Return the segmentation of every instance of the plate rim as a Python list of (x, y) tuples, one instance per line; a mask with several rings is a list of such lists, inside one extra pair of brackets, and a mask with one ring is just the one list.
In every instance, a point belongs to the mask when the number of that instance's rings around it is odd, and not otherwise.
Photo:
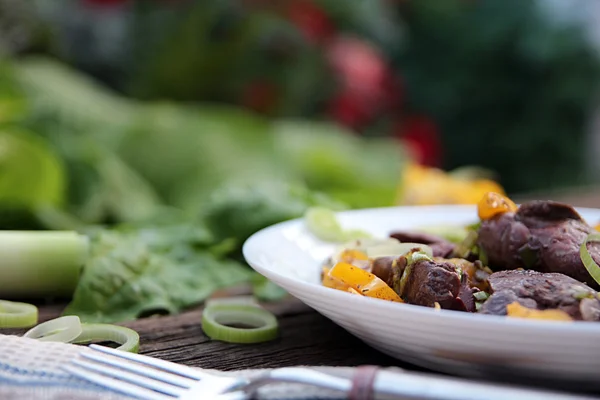
[[(490, 329), (503, 329), (544, 330), (548, 333), (557, 334), (600, 334), (600, 322), (574, 321), (566, 323), (552, 321), (519, 319), (515, 318), (509, 319), (504, 316), (470, 313), (451, 310), (436, 310), (432, 308), (403, 303), (396, 303), (380, 299), (358, 296), (345, 292), (329, 288), (313, 283), (304, 281), (287, 276), (267, 267), (263, 267), (261, 261), (253, 254), (260, 249), (261, 237), (283, 229), (289, 226), (303, 223), (301, 217), (271, 225), (256, 232), (245, 241), (242, 247), (242, 253), (247, 263), (256, 271), (270, 280), (269, 274), (274, 275), (281, 281), (293, 286), (298, 285), (304, 286), (318, 294), (327, 296), (341, 303), (370, 304), (375, 307), (379, 307), (381, 311), (409, 313), (422, 318), (440, 318), (441, 323), (447, 322), (486, 323)], [(343, 216), (368, 212), (388, 212), (405, 210), (450, 209), (467, 211), (475, 205), (426, 205), (424, 206), (400, 206), (368, 208), (338, 211), (336, 215)], [(574, 207), (579, 213), (594, 212), (600, 214), (600, 208)]]

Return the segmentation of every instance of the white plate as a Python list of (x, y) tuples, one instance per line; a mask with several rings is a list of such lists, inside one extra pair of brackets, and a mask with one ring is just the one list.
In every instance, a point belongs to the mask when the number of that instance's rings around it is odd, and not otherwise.
[[(390, 302), (355, 295), (320, 286), (319, 279), (322, 261), (331, 254), (335, 246), (318, 241), (306, 229), (301, 219), (273, 225), (253, 235), (245, 244), (243, 250), (247, 262), (257, 271), (285, 289), (291, 294), (373, 347), (396, 358), (429, 368), (454, 374), (497, 377), (501, 374), (509, 378), (516, 376), (528, 379), (559, 380), (598, 385), (600, 372), (600, 323), (579, 322), (565, 323), (511, 319), (505, 317), (465, 313)], [(402, 207), (358, 210), (339, 213), (340, 222), (346, 227), (360, 228), (382, 237), (395, 230), (430, 225), (453, 224), (468, 224), (478, 221), (473, 206), (428, 206), (424, 207)], [(600, 220), (600, 209), (579, 209), (584, 219), (593, 224)]]

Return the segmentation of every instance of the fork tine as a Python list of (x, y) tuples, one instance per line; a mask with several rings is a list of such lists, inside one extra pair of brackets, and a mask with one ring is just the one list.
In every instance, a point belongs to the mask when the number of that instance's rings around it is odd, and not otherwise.
[(81, 357), (101, 363), (113, 366), (125, 370), (144, 376), (151, 378), (183, 388), (189, 388), (193, 382), (197, 382), (197, 380), (183, 377), (168, 372), (160, 371), (138, 363), (129, 362), (106, 354), (98, 354), (95, 352), (81, 352)]
[(82, 368), (110, 377), (123, 381), (129, 382), (173, 397), (179, 397), (186, 390), (167, 384), (139, 375), (106, 365), (100, 365), (87, 361), (73, 360), (72, 364), (76, 365)]
[(87, 347), (97, 351), (143, 364), (189, 378), (198, 380), (212, 376), (208, 374), (196, 371), (189, 367), (180, 365), (170, 362), (133, 353), (126, 352), (103, 346), (92, 344)]
[(73, 375), (85, 380), (93, 382), (103, 387), (106, 387), (114, 390), (140, 399), (151, 400), (172, 400), (173, 397), (155, 392), (132, 384), (106, 377), (106, 376), (89, 371), (67, 365), (63, 365), (61, 368)]

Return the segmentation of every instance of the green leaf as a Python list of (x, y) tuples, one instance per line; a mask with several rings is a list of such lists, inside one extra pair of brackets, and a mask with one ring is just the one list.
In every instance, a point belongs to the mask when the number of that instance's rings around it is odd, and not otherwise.
[(59, 115), (70, 123), (81, 127), (96, 126), (109, 126), (114, 129), (129, 125), (137, 110), (136, 103), (126, 98), (117, 95), (90, 77), (71, 68), (66, 65), (47, 58), (33, 56), (22, 59), (15, 63), (14, 70), (16, 81), (23, 87), (31, 106), (38, 112), (44, 111)]
[(333, 201), (324, 195), (311, 192), (302, 185), (273, 180), (275, 181), (252, 182), (229, 184), (214, 192), (209, 201), (201, 211), (208, 227), (218, 239), (235, 238), (241, 243), (254, 233), (261, 229), (280, 222), (301, 217), (309, 207), (319, 205), (337, 210), (344, 208), (343, 204)]
[(400, 144), (390, 139), (362, 138), (334, 124), (302, 121), (278, 121), (274, 126), (276, 145), (276, 150), (289, 167), (304, 180), (309, 188), (326, 193), (336, 200), (347, 203), (354, 208), (384, 206), (390, 206), (394, 204), (404, 159)]
[(31, 210), (41, 206), (55, 206), (63, 203), (66, 186), (64, 167), (61, 160), (56, 156), (44, 140), (25, 131), (5, 127), (0, 129), (0, 202), (13, 206), (18, 206)]
[[(163, 230), (159, 228), (155, 231), (132, 231), (127, 233), (101, 230), (92, 235), (92, 256), (86, 265), (72, 301), (64, 312), (67, 315), (77, 315), (85, 322), (104, 322), (111, 323), (131, 320), (153, 313), (175, 313), (201, 302), (216, 290), (250, 280), (251, 272), (245, 267), (235, 261), (220, 259), (202, 245), (206, 238), (197, 231), (189, 227), (185, 235), (186, 227), (179, 227), (180, 233), (173, 236), (173, 228)], [(182, 240), (176, 244), (174, 238)]]

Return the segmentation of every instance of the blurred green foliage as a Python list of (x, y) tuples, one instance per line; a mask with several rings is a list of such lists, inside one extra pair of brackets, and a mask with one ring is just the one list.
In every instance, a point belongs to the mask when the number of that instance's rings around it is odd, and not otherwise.
[[(32, 57), (15, 61), (4, 61), (0, 82), (14, 89), (4, 93), (4, 104), (21, 104), (5, 121), (6, 130), (27, 129), (34, 137), (18, 134), (18, 139), (45, 145), (46, 153), (34, 153), (26, 161), (18, 155), (26, 155), (24, 148), (4, 159), (8, 178), (31, 183), (18, 187), (26, 194), (17, 198), (21, 206), (30, 207), (27, 196), (44, 199), (36, 191), (35, 178), (48, 185), (50, 199), (44, 205), (55, 206), (64, 218), (46, 211), (46, 224), (77, 221), (78, 226), (97, 224), (145, 221), (173, 210), (197, 218), (235, 216), (235, 226), (229, 234), (241, 241), (252, 232), (270, 224), (302, 215), (306, 208), (318, 204), (340, 207), (363, 207), (393, 204), (404, 156), (396, 142), (385, 140), (377, 141), (360, 138), (332, 124), (289, 120), (269, 121), (263, 117), (230, 107), (211, 105), (181, 105), (165, 102), (142, 102), (121, 97), (81, 74), (49, 59)], [(3, 186), (0, 178), (0, 199), (18, 192), (15, 185)], [(21, 174), (20, 165), (31, 167), (34, 177)], [(58, 165), (50, 169), (43, 156)], [(34, 168), (45, 161), (43, 174)], [(310, 139), (310, 146), (298, 146), (304, 139)]]
[[(100, 52), (114, 36), (114, 25), (102, 24), (102, 18), (82, 11), (76, 17), (94, 23), (93, 28), (59, 11), (67, 7), (83, 10), (80, 0), (64, 0), (42, 6), (54, 10), (52, 21), (57, 31), (56, 54), (112, 83), (119, 90), (139, 98), (222, 102), (254, 107), (272, 117), (332, 118), (330, 104), (344, 89), (341, 77), (330, 68), (327, 40), (345, 35), (363, 38), (374, 46), (404, 85), (396, 90), (404, 103), (376, 110), (368, 124), (357, 129), (363, 134), (373, 136), (397, 135), (405, 115), (427, 115), (438, 125), (443, 147), (443, 166), (447, 169), (473, 163), (497, 171), (508, 192), (515, 192), (589, 183), (584, 154), (587, 123), (600, 75), (597, 55), (583, 36), (581, 27), (551, 23), (539, 10), (536, 0), (412, 0), (393, 3), (385, 0), (346, 2), (331, 0), (263, 2), (257, 1), (192, 1), (179, 3), (135, 1), (125, 4), (113, 19), (122, 27), (118, 53)], [(355, 116), (365, 112), (353, 98), (343, 111)], [(305, 29), (322, 34), (324, 43), (307, 39)], [(288, 11), (303, 6), (299, 23)], [(84, 34), (91, 42), (76, 40)]]
[(445, 167), (451, 169), (467, 163), (484, 166), (498, 172), (507, 190), (513, 192), (550, 188), (588, 183), (593, 177), (586, 174), (585, 149), (588, 123), (600, 83), (600, 65), (594, 49), (583, 37), (581, 26), (557, 25), (544, 18), (533, 0), (481, 0), (474, 2), (454, 0), (442, 1), (423, 0), (405, 2), (399, 13), (411, 37), (402, 49), (390, 49), (395, 65), (404, 74), (410, 106), (433, 117), (442, 127), (445, 156)]
[[(342, 2), (334, 0), (289, 0), (270, 2), (236, 0), (172, 2), (122, 1), (116, 6), (88, 6), (103, 1), (58, 0), (54, 2), (33, 1), (55, 35), (45, 40), (47, 51), (103, 79), (122, 92), (137, 98), (221, 102), (252, 107), (271, 117), (332, 118), (330, 106), (344, 88), (341, 76), (331, 69), (329, 43), (342, 36), (366, 39), (389, 65), (403, 85), (396, 89), (403, 103), (378, 110), (368, 124), (357, 129), (366, 136), (397, 136), (406, 115), (427, 115), (438, 125), (443, 147), (443, 166), (447, 169), (473, 163), (496, 171), (509, 193), (587, 183), (595, 178), (587, 174), (585, 153), (587, 121), (594, 104), (600, 70), (594, 48), (584, 39), (581, 26), (553, 23), (544, 16), (535, 0), (417, 1), (390, 2), (385, 0)], [(154, 123), (178, 120), (169, 104), (156, 104), (156, 116), (137, 121), (142, 132)], [(127, 119), (123, 101), (112, 107), (103, 102), (97, 112), (112, 112), (116, 121)], [(22, 25), (30, 28), (32, 11), (22, 6), (10, 8)], [(344, 113), (365, 114), (359, 106), (346, 98)], [(28, 36), (34, 49), (42, 42), (31, 27)], [(316, 30), (323, 41), (307, 39), (306, 29)], [(289, 14), (296, 6), (302, 8), (300, 21)], [(15, 0), (0, 0), (4, 4), (12, 4)], [(68, 7), (73, 13), (61, 12)]]

